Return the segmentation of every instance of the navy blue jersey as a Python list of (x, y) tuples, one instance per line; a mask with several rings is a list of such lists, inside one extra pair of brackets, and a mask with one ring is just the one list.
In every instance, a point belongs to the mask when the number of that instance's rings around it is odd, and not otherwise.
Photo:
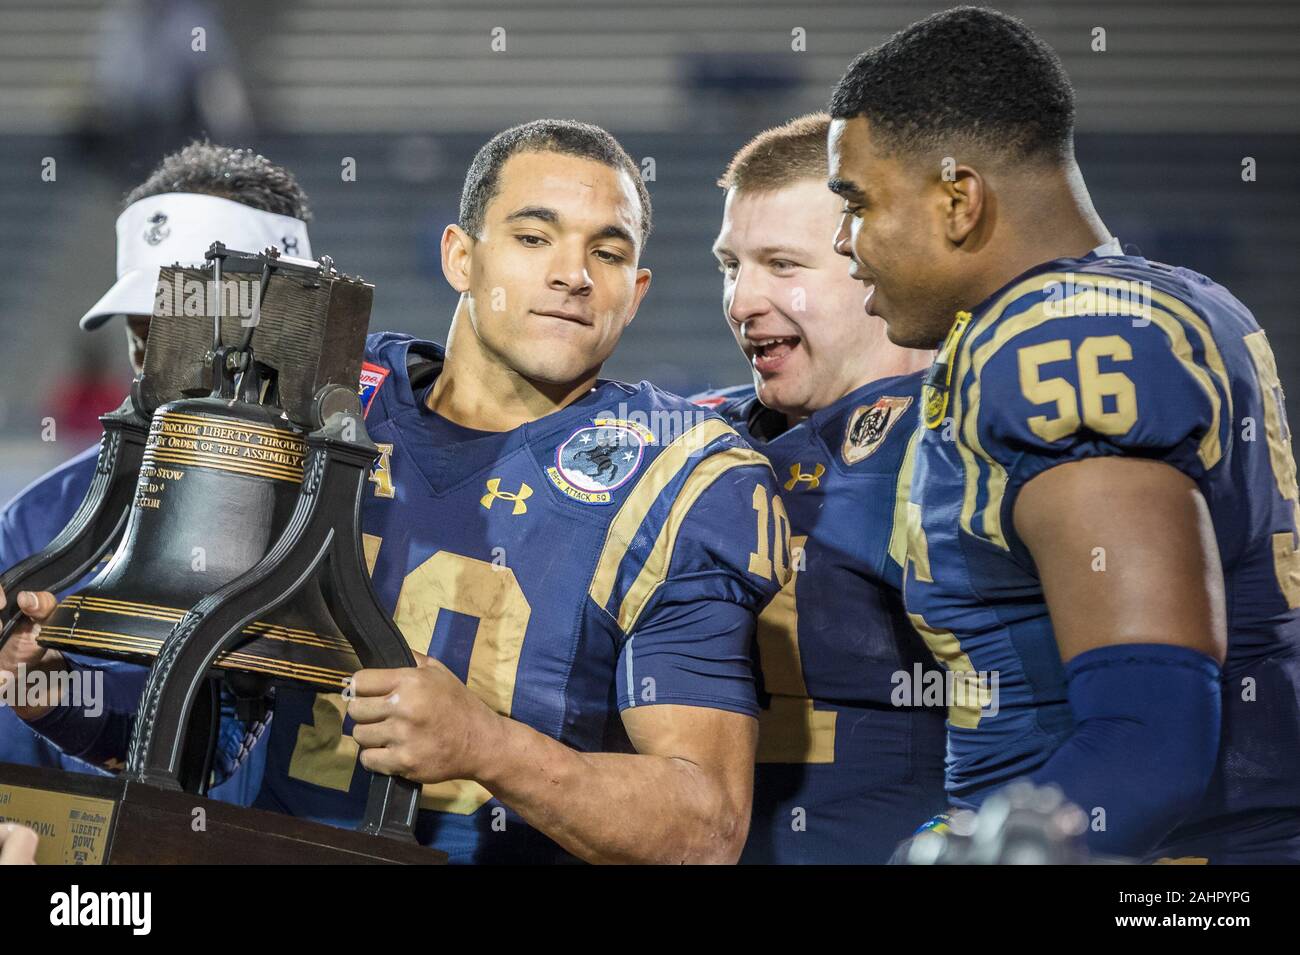
[(1247, 309), (1222, 288), (1200, 274), (1131, 256), (1089, 257), (1048, 262), (1022, 275), (954, 324), (927, 381), (909, 508), (910, 527), (905, 595), (908, 609), (938, 657), (969, 688), (950, 708), (947, 787), (956, 805), (974, 805), (995, 786), (1038, 769), (1074, 729), (1063, 670), (1035, 565), (1013, 528), (1012, 509), (1021, 486), (1050, 467), (1090, 457), (1120, 455), (1163, 461), (1195, 480), (1209, 507), (1223, 567), (1230, 641), (1222, 674), (1222, 737), (1215, 774), (1199, 807), (1169, 839), (1241, 827), (1243, 818), (1300, 805), (1300, 621), (1300, 555), (1296, 548), (1298, 490), (1279, 380), (1268, 341)]
[[(21, 491), (0, 514), (0, 568), (7, 568), (40, 550), (54, 538), (75, 512), (91, 483), (98, 454), (98, 444), (81, 452)], [(30, 728), (7, 707), (0, 707), (0, 762), (52, 767), (77, 772), (104, 773), (100, 769), (67, 754)], [(7, 593), (6, 598), (12, 601), (17, 595)]]
[[(93, 478), (99, 451), (97, 443), (32, 483), (7, 504), (0, 516), (0, 569), (6, 569), (43, 549), (68, 523), (83, 500)], [(226, 700), (217, 755), (218, 777), (223, 781), (209, 792), (213, 798), (247, 806), (260, 786), (260, 769), (265, 747), (254, 745), (255, 736), (246, 739), (245, 726), (234, 717), (233, 700)], [(0, 705), (0, 762), (50, 767), (75, 772), (106, 774), (104, 769), (64, 752), (8, 709)], [(69, 655), (89, 667), (100, 668), (116, 685), (120, 693), (139, 698), (147, 671), (145, 667), (75, 655)]]
[(922, 374), (870, 382), (791, 428), (781, 414), (762, 407), (751, 385), (697, 397), (696, 401), (715, 406), (775, 467), (791, 529), (795, 574), (759, 619), (758, 645), (763, 684), (754, 814), (744, 862), (882, 862), (928, 816), (945, 806), (942, 777), (944, 730), (942, 709), (913, 706), (912, 686), (935, 664), (904, 613), (901, 596), (907, 486), (898, 479), (916, 423)]
[[(367, 429), (382, 451), (362, 511), (365, 548), (377, 594), (415, 651), (436, 657), (497, 711), (581, 751), (628, 751), (619, 712), (633, 706), (683, 704), (757, 715), (751, 649), (756, 616), (789, 576), (788, 535), (771, 467), (721, 417), (648, 385), (604, 382), (568, 407), (505, 433), (473, 432), (429, 412), (424, 400), (444, 354), (440, 346), (387, 332), (368, 339)], [(367, 784), (343, 698), (279, 690), (260, 805), (348, 827), (359, 823)], [(416, 834), (423, 843), (448, 852), (454, 861), (560, 861), (568, 856), (472, 780), (424, 786)]]

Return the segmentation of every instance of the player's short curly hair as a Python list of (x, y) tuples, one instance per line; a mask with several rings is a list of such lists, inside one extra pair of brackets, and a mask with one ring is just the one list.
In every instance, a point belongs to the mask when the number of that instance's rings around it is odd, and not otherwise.
[(924, 18), (856, 57), (834, 89), (829, 106), (831, 116), (841, 120), (863, 115), (886, 149), (894, 153), (926, 151), (964, 142), (977, 144), (1010, 159), (1064, 160), (1072, 154), (1075, 104), (1072, 86), (1056, 53), (1019, 20), (996, 11), (967, 6), (952, 9)]
[(195, 193), (229, 199), (260, 210), (310, 221), (311, 211), (307, 195), (291, 172), (250, 149), (231, 147), (197, 140), (164, 157), (146, 180), (127, 194), (122, 203), (124, 208), (143, 198), (169, 193)]
[(643, 246), (652, 229), (651, 199), (636, 164), (615, 137), (598, 126), (571, 120), (540, 119), (504, 130), (496, 135), (479, 150), (469, 167), (462, 191), (459, 210), (459, 226), (476, 239), (481, 235), (486, 208), (499, 191), (501, 170), (511, 157), (521, 152), (553, 152), (592, 160), (627, 173), (634, 184), (642, 211), (640, 234)]

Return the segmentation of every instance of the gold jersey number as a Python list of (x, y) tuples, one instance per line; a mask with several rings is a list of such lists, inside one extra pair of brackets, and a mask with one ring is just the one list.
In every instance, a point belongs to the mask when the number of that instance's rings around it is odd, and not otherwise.
[(1265, 420), (1265, 429), (1271, 468), (1279, 494), (1292, 509), (1292, 527), (1271, 536), (1275, 573), (1279, 587), (1290, 609), (1300, 607), (1300, 552), (1296, 546), (1296, 529), (1300, 527), (1300, 490), (1297, 486), (1297, 469), (1290, 446), (1290, 433), (1284, 416), (1282, 390), (1274, 357), (1263, 330), (1246, 335), (1244, 339), (1253, 361)]
[[(512, 569), (442, 550), (413, 569), (404, 579), (393, 618), (413, 651), (427, 655), (439, 613), (446, 610), (478, 619), (467, 675), (466, 685), (498, 713), (510, 716), (520, 657), (531, 610)], [(308, 783), (344, 792), (349, 790), (360, 747), (342, 728), (347, 705), (341, 694), (319, 694), (313, 702), (313, 724), (300, 726), (288, 776)], [(469, 815), (488, 801), (492, 794), (471, 780), (451, 780), (422, 786), (420, 808)]]
[[(467, 675), (467, 687), (502, 716), (510, 716), (521, 652), (532, 610), (511, 568), (440, 550), (405, 576), (393, 618), (413, 651), (427, 655), (440, 611), (446, 610), (478, 619)], [(341, 792), (349, 791), (360, 747), (343, 729), (347, 704), (341, 694), (318, 694), (313, 703), (313, 723), (300, 726), (288, 773), (291, 778)], [(764, 579), (785, 580), (788, 573), (789, 523), (780, 497), (773, 497), (770, 509), (765, 487), (757, 485), (752, 499), (758, 515), (756, 551), (750, 553), (749, 570)], [(475, 812), (492, 797), (486, 789), (472, 780), (452, 780), (423, 786), (419, 808), (465, 815)], [(381, 541), (367, 534), (364, 541), (367, 564), (373, 570)]]

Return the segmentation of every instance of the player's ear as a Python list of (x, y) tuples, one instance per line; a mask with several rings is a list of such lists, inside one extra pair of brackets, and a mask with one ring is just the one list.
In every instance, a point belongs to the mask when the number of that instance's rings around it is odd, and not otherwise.
[(975, 231), (985, 213), (988, 196), (985, 181), (980, 173), (971, 166), (956, 164), (945, 170), (939, 182), (944, 195), (944, 227), (946, 238), (955, 245), (960, 245)]
[(638, 268), (636, 275), (633, 300), (626, 319), (624, 323), (624, 327), (631, 323), (637, 312), (641, 303), (649, 289), (652, 275), (651, 270), (644, 268)]
[(468, 291), (470, 284), (470, 271), (474, 239), (459, 226), (451, 223), (444, 230), (441, 240), (441, 260), (444, 277), (459, 294)]

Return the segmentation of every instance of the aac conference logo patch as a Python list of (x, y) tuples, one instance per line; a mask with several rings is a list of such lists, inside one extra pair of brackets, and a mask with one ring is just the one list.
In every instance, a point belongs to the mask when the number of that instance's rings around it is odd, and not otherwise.
[(627, 420), (600, 418), (574, 432), (556, 449), (555, 464), (547, 468), (547, 475), (555, 486), (572, 499), (586, 504), (603, 505), (611, 502), (613, 491), (622, 486), (636, 473), (642, 462), (646, 445), (654, 443), (653, 435), (648, 429)]
[(912, 402), (912, 397), (882, 396), (873, 405), (857, 407), (851, 416), (845, 434), (841, 453), (846, 464), (853, 465), (871, 455), (883, 442), (888, 432), (903, 415)]

